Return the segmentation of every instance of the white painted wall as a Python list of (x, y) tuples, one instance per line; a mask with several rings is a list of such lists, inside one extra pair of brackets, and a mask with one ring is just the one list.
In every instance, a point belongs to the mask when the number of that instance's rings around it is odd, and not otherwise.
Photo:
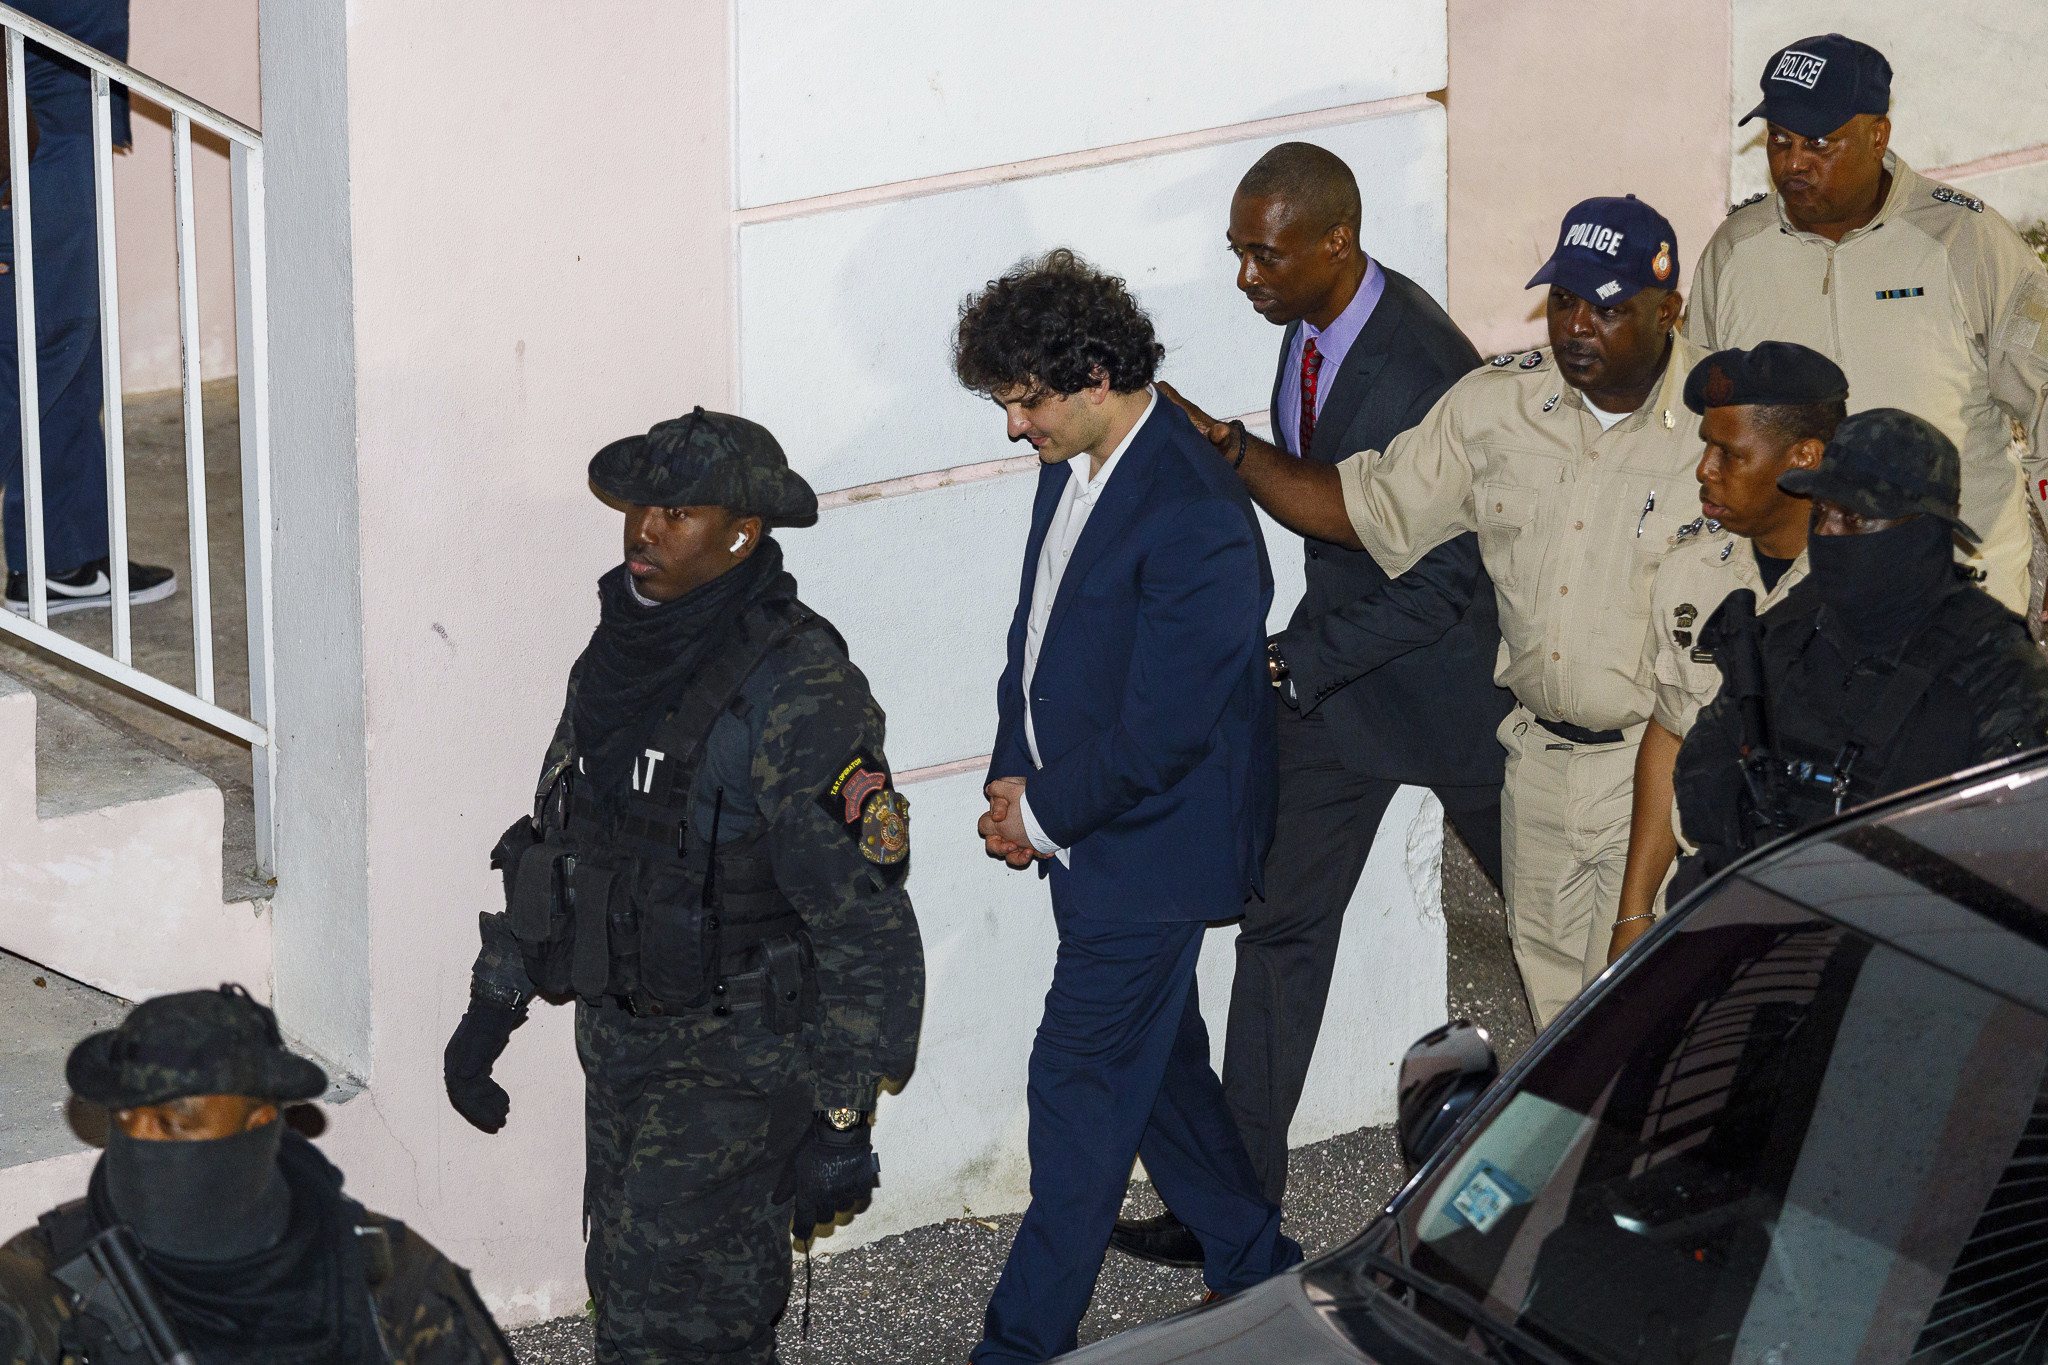
[[(1264, 411), (1270, 395), (1277, 331), (1254, 314), (1234, 287), (1234, 265), (1223, 247), (1230, 194), (1246, 169), (1281, 138), (1260, 139), (743, 227), (738, 248), (742, 408), (776, 432), (795, 466), (823, 490), (1013, 455), (987, 401), (961, 390), (950, 375), (950, 338), (961, 298), (1026, 255), (1064, 244), (1129, 282), (1168, 349), (1164, 374), (1213, 413)], [(1427, 103), (1421, 109), (1302, 134), (1346, 158), (1367, 189), (1362, 239), (1372, 252), (1443, 299), (1446, 289), (1443, 108)], [(802, 383), (792, 383), (792, 356), (802, 356)]]
[[(1754, 108), (1761, 97), (1758, 82), (1770, 53), (1804, 36), (1837, 31), (1883, 51), (1893, 68), (1892, 145), (1911, 166), (1924, 171), (2048, 145), (2048, 80), (2042, 79), (2041, 56), (2048, 48), (2048, 5), (2000, 0), (1957, 0), (1936, 10), (1923, 5), (1862, 0), (1734, 0), (1731, 124)], [(2048, 215), (2048, 163), (1960, 183), (2023, 227)], [(1734, 130), (1730, 188), (1731, 203), (1768, 188), (1768, 170), (1762, 149), (1763, 119)]]
[[(1438, 89), (1444, 85), (1446, 42), (1441, 5), (1399, 0), (1291, 0), (1264, 13), (1210, 0), (1195, 3), (1149, 0), (1111, 6), (1080, 0), (1047, 0), (996, 19), (988, 7), (891, 0), (854, 6), (827, 0), (736, 0), (737, 160), (741, 205), (760, 205)], [(1301, 31), (1320, 35), (1309, 43), (1288, 36)]]

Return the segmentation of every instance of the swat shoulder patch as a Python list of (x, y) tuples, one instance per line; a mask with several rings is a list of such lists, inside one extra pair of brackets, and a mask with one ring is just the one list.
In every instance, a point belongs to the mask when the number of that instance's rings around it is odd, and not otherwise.
[(893, 790), (887, 765), (868, 751), (860, 751), (847, 761), (817, 799), (820, 806), (860, 848), (863, 858), (882, 867), (902, 863), (908, 856), (908, 799)]
[(1727, 214), (1732, 215), (1744, 208), (1762, 201), (1768, 197), (1769, 191), (1759, 191), (1745, 199), (1730, 205)]
[(1982, 214), (1984, 205), (1981, 200), (1968, 196), (1947, 186), (1938, 185), (1931, 190), (1931, 197), (1937, 201), (1954, 204)]

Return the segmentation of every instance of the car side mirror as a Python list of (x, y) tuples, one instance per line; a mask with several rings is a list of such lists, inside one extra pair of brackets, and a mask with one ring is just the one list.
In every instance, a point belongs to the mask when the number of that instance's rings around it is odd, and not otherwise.
[(1412, 1171), (1428, 1160), (1499, 1074), (1498, 1060), (1486, 1031), (1465, 1019), (1453, 1020), (1418, 1039), (1404, 1055), (1399, 1072), (1397, 1137), (1404, 1160)]

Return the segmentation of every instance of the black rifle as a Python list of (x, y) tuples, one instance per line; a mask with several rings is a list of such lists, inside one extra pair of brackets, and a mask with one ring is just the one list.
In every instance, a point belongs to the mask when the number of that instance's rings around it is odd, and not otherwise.
[(1791, 805), (1787, 770), (1774, 755), (1767, 703), (1767, 689), (1754, 591), (1744, 588), (1730, 592), (1702, 632), (1702, 641), (1724, 662), (1724, 688), (1737, 704), (1741, 725), (1741, 766), (1746, 798), (1740, 811), (1741, 846), (1751, 850), (1799, 826)]
[(111, 1334), (114, 1346), (130, 1358), (146, 1359), (153, 1365), (196, 1365), (196, 1359), (162, 1308), (140, 1263), (140, 1251), (132, 1230), (119, 1223), (100, 1232), (75, 1255), (53, 1270), (52, 1275), (75, 1295), (79, 1316), (90, 1318)]

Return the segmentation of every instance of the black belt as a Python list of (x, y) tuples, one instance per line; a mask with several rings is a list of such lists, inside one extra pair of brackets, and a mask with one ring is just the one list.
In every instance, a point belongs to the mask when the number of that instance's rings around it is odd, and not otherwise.
[(1540, 717), (1533, 717), (1537, 724), (1553, 734), (1578, 744), (1593, 745), (1604, 745), (1622, 742), (1626, 737), (1621, 730), (1595, 731), (1565, 722), (1547, 720)]

